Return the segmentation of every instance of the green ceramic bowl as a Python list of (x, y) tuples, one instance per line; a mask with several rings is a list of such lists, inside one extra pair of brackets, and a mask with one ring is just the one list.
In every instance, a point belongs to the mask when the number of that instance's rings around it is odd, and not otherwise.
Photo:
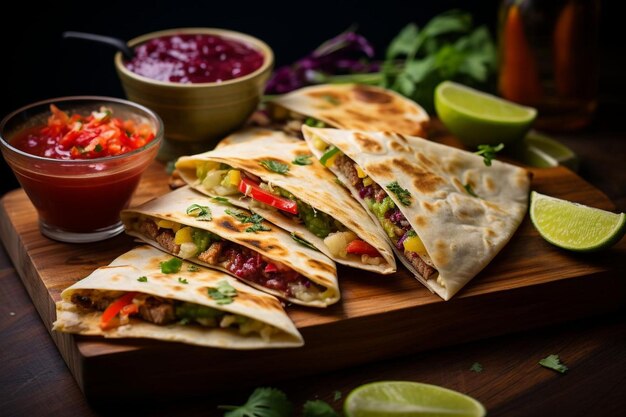
[(212, 34), (244, 43), (260, 51), (265, 58), (262, 66), (248, 75), (223, 82), (199, 83), (187, 84), (158, 81), (137, 74), (124, 67), (122, 54), (118, 52), (114, 59), (116, 69), (124, 90), (129, 100), (142, 104), (159, 114), (165, 124), (165, 141), (159, 155), (160, 160), (170, 160), (179, 156), (198, 153), (212, 149), (218, 141), (233, 131), (241, 127), (257, 107), (274, 63), (273, 51), (266, 43), (249, 35), (229, 30), (210, 28), (178, 28), (150, 33), (130, 40), (127, 45), (133, 47), (154, 38), (177, 34)]

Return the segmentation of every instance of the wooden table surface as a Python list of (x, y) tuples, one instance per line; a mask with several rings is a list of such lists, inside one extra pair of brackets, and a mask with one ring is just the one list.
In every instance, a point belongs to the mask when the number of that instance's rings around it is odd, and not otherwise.
[[(311, 399), (324, 399), (339, 410), (348, 392), (363, 383), (379, 380), (409, 380), (436, 384), (463, 392), (476, 398), (484, 404), (490, 416), (589, 416), (613, 416), (626, 414), (626, 321), (623, 307), (620, 312), (526, 332), (499, 337), (395, 359), (305, 379), (285, 381), (272, 385), (285, 391), (294, 404), (297, 416), (304, 402)], [(255, 387), (246, 386), (243, 374), (241, 389), (217, 396), (207, 392), (204, 396), (176, 402), (156, 398), (152, 401), (121, 405), (111, 399), (111, 404), (89, 404), (82, 394), (48, 334), (5, 251), (0, 246), (0, 416), (64, 415), (79, 416), (109, 415), (160, 416), (220, 416), (224, 414), (215, 407), (220, 404), (242, 404)], [(620, 126), (623, 110), (621, 101), (604, 100), (594, 125), (582, 132), (554, 135), (574, 150), (581, 158), (580, 175), (608, 195), (620, 211), (626, 211), (626, 135)], [(563, 375), (540, 366), (536, 362), (551, 354), (558, 354), (570, 370)], [(138, 375), (120, 375), (120, 378), (135, 378), (138, 384), (150, 384)], [(469, 370), (476, 361), (485, 368), (480, 374)], [(602, 297), (602, 287), (589, 296)], [(335, 391), (341, 392), (343, 398), (335, 400)]]

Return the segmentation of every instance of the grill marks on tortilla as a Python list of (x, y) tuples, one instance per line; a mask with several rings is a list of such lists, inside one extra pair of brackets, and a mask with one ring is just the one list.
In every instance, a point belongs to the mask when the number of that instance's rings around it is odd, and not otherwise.
[(383, 150), (382, 146), (375, 139), (368, 136), (359, 132), (355, 133), (356, 140), (361, 146), (365, 151), (372, 153), (381, 153)]
[(262, 238), (246, 237), (238, 239), (243, 243), (247, 244), (256, 249), (260, 251), (263, 251), (279, 258), (288, 256), (288, 250), (280, 245), (280, 243), (276, 239), (265, 237)]
[(443, 266), (447, 265), (450, 260), (449, 248), (445, 241), (437, 239), (434, 244), (434, 249), (431, 255), (432, 259), (436, 265)]
[(242, 232), (241, 227), (241, 225), (237, 225), (230, 217), (221, 217), (215, 222), (218, 226), (225, 229), (229, 231), (238, 232)]
[(399, 168), (411, 179), (416, 190), (422, 193), (428, 194), (433, 192), (440, 188), (441, 185), (445, 183), (444, 179), (432, 172), (423, 170), (404, 159), (397, 158), (393, 158), (390, 162), (370, 165), (366, 168), (374, 174), (386, 178), (392, 178), (393, 174), (389, 167), (391, 165)]
[(318, 107), (328, 108), (329, 107), (339, 106), (350, 98), (342, 92), (338, 91), (324, 90), (306, 93), (308, 96), (314, 99), (321, 99), (319, 103), (323, 103), (323, 105)]
[[(313, 259), (309, 259), (308, 261), (307, 259), (307, 264), (314, 270), (319, 271), (323, 271), (329, 273), (335, 273), (335, 269), (331, 266), (325, 263), (323, 263)], [(319, 277), (322, 279), (327, 280), (323, 277)]]
[(241, 305), (245, 305), (250, 307), (256, 310), (262, 310), (267, 311), (271, 310), (282, 311), (282, 308), (279, 301), (273, 298), (262, 296), (254, 296), (243, 291), (239, 288), (237, 288), (237, 296), (233, 298), (233, 302), (236, 302)]
[(356, 85), (352, 90), (355, 97), (358, 101), (362, 101), (368, 103), (378, 103), (383, 104), (392, 102), (394, 98), (391, 94), (377, 89), (373, 89), (366, 86), (360, 85)]

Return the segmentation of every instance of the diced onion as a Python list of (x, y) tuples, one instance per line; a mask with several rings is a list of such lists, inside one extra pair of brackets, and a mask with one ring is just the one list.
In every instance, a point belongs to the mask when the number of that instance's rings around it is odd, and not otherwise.
[(197, 246), (192, 242), (185, 242), (180, 245), (180, 250), (178, 254), (177, 255), (183, 259), (187, 259), (195, 256), (197, 252)]

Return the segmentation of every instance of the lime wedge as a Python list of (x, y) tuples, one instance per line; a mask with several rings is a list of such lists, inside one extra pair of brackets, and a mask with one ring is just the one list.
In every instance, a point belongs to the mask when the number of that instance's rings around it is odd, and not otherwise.
[(572, 150), (551, 137), (538, 133), (532, 129), (525, 137), (522, 142), (517, 143), (509, 148), (507, 153), (518, 161), (530, 166), (543, 168), (554, 167), (560, 165), (565, 166), (574, 171), (578, 171), (579, 161), (577, 156)]
[(535, 119), (537, 112), (534, 108), (523, 106), (451, 81), (444, 81), (436, 87), (434, 100), (437, 114), (447, 128), (467, 146), (475, 147), (481, 144), (487, 144), (496, 145), (500, 143), (509, 144), (522, 139)]
[(533, 191), (531, 194), (530, 215), (532, 222), (542, 237), (554, 245), (568, 250), (584, 252), (597, 250), (609, 247), (618, 242), (626, 232), (626, 217), (624, 213), (617, 214), (607, 211), (598, 209), (544, 195)]
[(422, 416), (435, 417), (439, 416), (452, 417), (480, 417), (486, 414), (485, 408), (477, 400), (453, 390), (434, 385), (405, 381), (382, 381), (363, 385), (354, 389), (348, 396), (344, 404), (344, 411), (347, 417), (381, 417), (385, 416), (392, 417)]

